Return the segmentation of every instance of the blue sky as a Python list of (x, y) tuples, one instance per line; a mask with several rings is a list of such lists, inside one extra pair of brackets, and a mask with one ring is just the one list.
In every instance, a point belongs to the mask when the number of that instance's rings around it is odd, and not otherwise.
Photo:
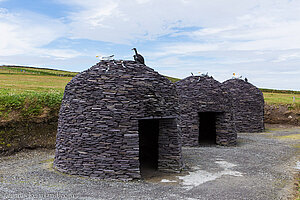
[(209, 0), (83, 0), (0, 0), (0, 65), (22, 65), (53, 68), (74, 71), (83, 71), (98, 62), (96, 55), (109, 55), (114, 54), (116, 59), (132, 59), (132, 48), (136, 47), (145, 58), (146, 64), (162, 74), (179, 78), (183, 78), (193, 73), (208, 73), (221, 82), (232, 77), (232, 73), (248, 78), (251, 83), (263, 88), (286, 89), (300, 90), (300, 0)]

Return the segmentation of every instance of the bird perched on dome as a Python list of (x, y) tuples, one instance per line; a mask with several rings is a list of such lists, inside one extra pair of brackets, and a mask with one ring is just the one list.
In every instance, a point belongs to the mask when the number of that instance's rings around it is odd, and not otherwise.
[[(208, 77), (208, 71), (205, 75), (203, 72), (200, 76), (204, 77)], [(199, 73), (200, 73), (200, 72), (199, 71)]]
[(136, 48), (131, 49), (135, 51), (135, 55), (133, 56), (135, 61), (141, 64), (145, 64), (143, 56), (138, 53)]
[(103, 57), (105, 56), (103, 56), (97, 55), (99, 56), (95, 56), (101, 59), (100, 60), (104, 61), (108, 61), (113, 59), (114, 55)]
[(121, 60), (121, 64), (123, 68), (127, 68), (126, 67), (123, 60)]

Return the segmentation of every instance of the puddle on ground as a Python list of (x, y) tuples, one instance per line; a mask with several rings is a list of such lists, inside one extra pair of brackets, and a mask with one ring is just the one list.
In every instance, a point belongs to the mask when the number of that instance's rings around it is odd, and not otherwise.
[(163, 179), (159, 182), (166, 183), (176, 183), (178, 181), (174, 180)]
[[(190, 172), (186, 175), (180, 176), (176, 176), (185, 189), (189, 190), (202, 184), (206, 182), (215, 180), (225, 175), (234, 176), (239, 177), (244, 175), (240, 172), (232, 170), (231, 168), (235, 167), (236, 165), (223, 160), (218, 160), (214, 162), (220, 166), (218, 167), (222, 168), (222, 170), (218, 172), (215, 173), (202, 170), (198, 167), (191, 168), (195, 171)], [(166, 183), (173, 183), (177, 181), (173, 180), (163, 179), (159, 182)]]
[[(225, 161), (220, 158), (216, 158), (218, 159), (214, 162), (222, 169), (218, 172), (210, 172), (203, 170), (198, 166), (194, 167), (188, 172), (184, 172), (180, 174), (169, 173), (165, 173), (157, 171), (148, 173), (146, 178), (144, 179), (146, 182), (159, 183), (171, 185), (182, 185), (184, 189), (190, 190), (206, 182), (215, 180), (225, 175), (234, 176), (239, 177), (244, 175), (240, 172), (232, 170), (232, 168), (238, 166), (234, 164), (226, 161)], [(47, 169), (51, 171), (55, 171), (53, 168), (53, 158), (45, 160), (39, 163), (42, 164), (43, 168)], [(300, 170), (300, 163), (298, 160), (296, 168)]]
[(300, 140), (300, 134), (298, 133), (296, 134), (291, 134), (285, 135), (275, 136), (275, 138), (282, 139), (298, 140)]

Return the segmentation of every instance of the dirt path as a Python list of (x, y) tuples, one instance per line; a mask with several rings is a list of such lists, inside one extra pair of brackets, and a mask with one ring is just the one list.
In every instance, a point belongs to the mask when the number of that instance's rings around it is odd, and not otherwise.
[(299, 172), (295, 165), (299, 164), (300, 128), (286, 127), (282, 129), (272, 127), (267, 132), (252, 134), (245, 133), (239, 134), (239, 143), (237, 147), (222, 147), (212, 146), (183, 149), (183, 157), (186, 164), (186, 170), (180, 174), (160, 174), (160, 177), (153, 177), (143, 181), (124, 182), (99, 180), (67, 175), (54, 171), (51, 167), (54, 150), (37, 150), (21, 152), (13, 156), (0, 158), (0, 199), (82, 199), (86, 200), (103, 199), (181, 199), (189, 200), (200, 199), (210, 200), (225, 199), (231, 200), (236, 199), (259, 199), (263, 200), (272, 199), (285, 199), (292, 194), (294, 176)]

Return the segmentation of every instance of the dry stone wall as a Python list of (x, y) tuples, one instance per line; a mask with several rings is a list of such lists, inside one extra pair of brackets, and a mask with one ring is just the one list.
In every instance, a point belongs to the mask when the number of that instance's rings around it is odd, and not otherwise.
[(179, 111), (178, 99), (175, 87), (168, 79), (146, 66), (132, 61), (101, 61), (89, 69), (77, 75), (68, 83), (66, 87), (59, 116), (54, 167), (58, 170), (66, 173), (84, 176), (97, 177), (105, 179), (114, 179), (129, 180), (141, 177), (140, 171), (139, 154), (139, 138), (138, 123), (139, 119), (160, 119), (159, 132), (159, 150), (158, 167), (160, 170), (173, 171), (178, 171), (182, 168), (181, 151), (181, 136), (179, 127), (177, 127)]
[(229, 91), (230, 91), (233, 102), (233, 108), (235, 115), (235, 121), (236, 127), (238, 132), (260, 132), (264, 131), (264, 102), (263, 93), (256, 87), (250, 83), (245, 81), (241, 79), (231, 79), (223, 82), (223, 86)]
[[(199, 144), (198, 137), (199, 139), (199, 112), (213, 112), (217, 113), (216, 118), (216, 143), (220, 145), (235, 145), (237, 137), (234, 121), (233, 123), (232, 103), (227, 90), (222, 88), (222, 84), (217, 81), (211, 77), (207, 76), (191, 76), (176, 82), (176, 87), (178, 92), (179, 98), (179, 103), (181, 112), (180, 117), (180, 125), (182, 133), (182, 141), (184, 146), (198, 146)], [(204, 126), (206, 124), (201, 124)]]

